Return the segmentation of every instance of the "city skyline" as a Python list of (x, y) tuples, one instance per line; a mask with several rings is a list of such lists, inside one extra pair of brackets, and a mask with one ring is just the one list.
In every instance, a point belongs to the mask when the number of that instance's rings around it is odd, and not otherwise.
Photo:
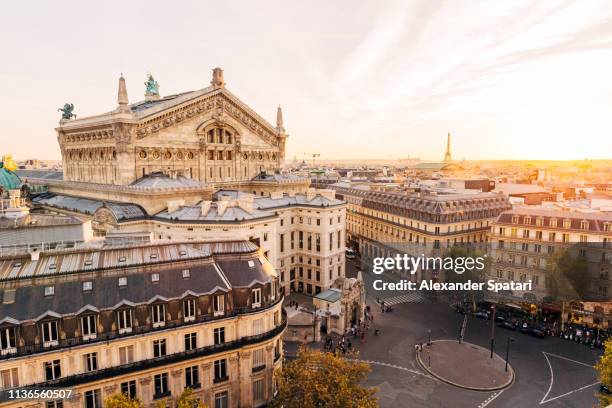
[(117, 77), (123, 71), (131, 103), (142, 100), (147, 71), (159, 81), (161, 96), (206, 87), (213, 67), (223, 67), (228, 88), (273, 124), (277, 106), (281, 104), (288, 133), (287, 159), (307, 159), (303, 152), (319, 152), (322, 159), (389, 159), (420, 158), (427, 161), (443, 160), (447, 133), (451, 131), (454, 160), (537, 160), (608, 159), (612, 150), (612, 125), (607, 111), (612, 101), (612, 85), (607, 77), (612, 61), (612, 10), (605, 2), (569, 3), (482, 4), (477, 9), (442, 3), (399, 2), (353, 7), (340, 3), (326, 6), (326, 14), (302, 4), (289, 7), (273, 2), (266, 3), (267, 13), (257, 13), (258, 19), (250, 18), (262, 5), (186, 3), (179, 9), (161, 3), (129, 4), (110, 3), (93, 10), (76, 3), (64, 2), (61, 7), (39, 4), (40, 12), (31, 15), (19, 4), (8, 5), (2, 19), (4, 33), (20, 39), (5, 45), (6, 62), (0, 76), (7, 96), (0, 103), (0, 109), (4, 112), (2, 153), (12, 153), (15, 158), (60, 159), (54, 130), (61, 115), (55, 110), (66, 102), (74, 103), (78, 118), (112, 110), (115, 106)]

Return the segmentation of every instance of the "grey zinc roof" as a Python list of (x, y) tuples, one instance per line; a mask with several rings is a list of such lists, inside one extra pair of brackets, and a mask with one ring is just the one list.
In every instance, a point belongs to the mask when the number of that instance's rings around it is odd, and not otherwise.
[(97, 209), (104, 205), (113, 212), (117, 220), (133, 219), (147, 216), (145, 211), (139, 205), (128, 203), (118, 203), (71, 196), (52, 193), (45, 193), (33, 198), (33, 203), (42, 205), (76, 212), (89, 215), (93, 215)]
[(341, 292), (337, 290), (332, 289), (328, 289), (316, 295), (315, 294), (315, 298), (323, 300), (332, 303), (339, 301), (341, 297)]
[(162, 188), (170, 188), (193, 187), (201, 187), (202, 185), (199, 181), (185, 177), (179, 177), (173, 178), (161, 173), (151, 173), (129, 184), (136, 187), (153, 189)]
[(284, 207), (301, 205), (323, 207), (345, 204), (344, 201), (333, 199), (329, 199), (321, 195), (317, 195), (313, 198), (309, 200), (305, 194), (298, 194), (292, 197), (288, 195), (284, 195), (282, 198), (260, 197), (255, 198), (254, 203), (255, 207), (263, 210)]
[(251, 220), (270, 217), (274, 215), (272, 212), (262, 211), (258, 209), (249, 212), (239, 207), (227, 207), (224, 212), (220, 215), (217, 207), (217, 203), (213, 202), (206, 214), (203, 215), (200, 206), (182, 206), (175, 211), (169, 213), (167, 209), (155, 215), (155, 218), (161, 218), (169, 220), (204, 222), (233, 221), (238, 221)]
[(62, 215), (46, 214), (31, 213), (26, 216), (14, 219), (12, 218), (0, 217), (0, 229), (25, 228), (32, 228), (52, 226), (71, 225), (78, 225), (84, 223), (76, 217)]
[(234, 260), (220, 260), (217, 263), (222, 272), (228, 279), (233, 287), (249, 287), (257, 283), (264, 284), (270, 281), (271, 277), (276, 277), (276, 273), (274, 270), (265, 258), (259, 258), (261, 259), (247, 260), (240, 259)]
[(198, 243), (183, 243), (153, 244), (133, 246), (122, 246), (98, 249), (74, 250), (56, 253), (41, 254), (38, 261), (32, 261), (29, 257), (24, 259), (19, 257), (0, 259), (0, 281), (14, 279), (72, 273), (83, 271), (100, 270), (134, 266), (151, 265), (166, 262), (206, 258), (214, 254), (251, 253), (257, 250), (257, 246), (249, 241), (224, 241), (226, 242), (210, 243), (206, 242)]
[(22, 179), (26, 179), (28, 178), (46, 180), (63, 180), (63, 172), (56, 170), (35, 170), (19, 169), (14, 172)]
[(212, 92), (215, 88), (211, 86), (199, 90), (189, 91), (163, 97), (157, 100), (151, 101), (141, 101), (131, 104), (130, 108), (137, 117), (145, 117), (160, 112), (164, 110)]
[(307, 180), (307, 177), (300, 176), (293, 174), (263, 174), (259, 173), (253, 180), (256, 181), (274, 181), (278, 182), (289, 181), (294, 181)]
[(159, 271), (160, 277), (159, 282), (152, 282), (151, 274), (145, 273), (127, 275), (127, 286), (123, 288), (118, 288), (118, 276), (98, 276), (92, 280), (93, 286), (91, 293), (82, 291), (82, 285), (87, 279), (54, 282), (54, 296), (44, 296), (45, 285), (39, 285), (20, 287), (16, 289), (14, 304), (0, 304), (0, 315), (10, 317), (19, 321), (35, 320), (50, 310), (60, 315), (75, 314), (85, 306), (89, 305), (99, 310), (114, 308), (123, 301), (139, 304), (147, 303), (157, 296), (167, 299), (180, 298), (187, 294), (193, 294), (198, 295), (212, 293), (218, 290), (229, 291), (230, 287), (213, 263), (206, 265), (202, 265), (195, 268), (191, 267), (189, 280), (182, 277), (182, 268), (174, 268)]
[[(27, 272), (39, 276), (44, 273), (55, 280), (47, 280), (42, 284), (18, 286), (13, 294), (11, 289), (0, 290), (0, 298), (14, 297), (14, 303), (0, 304), (0, 316), (19, 321), (37, 320), (48, 313), (63, 315), (77, 314), (87, 306), (95, 310), (114, 309), (124, 302), (135, 304), (146, 304), (160, 298), (167, 300), (181, 298), (187, 295), (200, 295), (229, 290), (233, 287), (249, 286), (256, 282), (264, 283), (277, 274), (266, 259), (258, 258), (256, 245), (247, 241), (209, 242), (138, 246), (115, 249), (102, 249), (74, 251), (60, 255), (41, 254), (39, 261), (32, 261), (28, 259), (14, 259), (0, 261), (1, 276), (6, 278), (6, 273), (18, 270), (21, 274), (12, 274), (14, 278)], [(122, 266), (142, 265), (147, 263), (160, 265), (154, 271), (160, 275), (158, 282), (153, 282), (150, 274), (142, 267), (135, 273), (124, 275)], [(82, 275), (77, 274), (70, 278), (57, 275), (69, 272), (86, 272), (103, 266), (109, 266), (115, 272), (110, 272)], [(201, 257), (207, 259), (195, 265), (183, 266), (172, 262), (189, 258), (194, 259)], [(224, 260), (222, 255), (234, 255), (249, 256), (254, 267), (249, 267), (249, 258)], [(91, 292), (82, 292), (83, 281), (92, 281), (93, 287)], [(45, 286), (54, 285), (54, 296), (44, 296)], [(127, 276), (127, 287), (119, 288), (118, 277)], [(185, 279), (182, 271), (187, 268), (191, 271), (189, 278)], [(127, 259), (121, 263), (114, 262), (121, 255)], [(48, 266), (52, 264), (56, 266), (52, 272)], [(154, 260), (149, 256), (157, 254)]]

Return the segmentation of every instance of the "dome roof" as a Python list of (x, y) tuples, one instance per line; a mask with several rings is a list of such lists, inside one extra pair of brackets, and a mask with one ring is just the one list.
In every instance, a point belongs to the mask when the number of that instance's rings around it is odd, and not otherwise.
[(22, 183), (20, 178), (14, 173), (9, 171), (0, 165), (0, 186), (3, 188), (8, 190), (19, 189)]

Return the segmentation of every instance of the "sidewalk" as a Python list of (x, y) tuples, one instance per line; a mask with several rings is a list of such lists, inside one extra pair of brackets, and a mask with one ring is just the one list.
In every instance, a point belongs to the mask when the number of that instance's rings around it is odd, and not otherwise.
[(505, 361), (496, 353), (491, 360), (489, 350), (473, 344), (464, 342), (460, 343), (455, 340), (438, 340), (432, 342), (430, 346), (424, 345), (423, 350), (417, 353), (417, 360), (422, 368), (438, 379), (452, 385), (462, 388), (481, 391), (495, 391), (510, 386), (514, 380), (514, 371), (510, 365), (505, 372)]

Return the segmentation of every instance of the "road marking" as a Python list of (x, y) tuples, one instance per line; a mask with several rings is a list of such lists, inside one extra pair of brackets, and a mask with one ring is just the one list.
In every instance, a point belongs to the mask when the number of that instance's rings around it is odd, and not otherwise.
[(500, 395), (502, 394), (504, 390), (501, 390), (493, 394), (486, 400), (481, 403), (478, 407), (479, 408), (484, 408), (487, 406)]
[(545, 352), (542, 353), (545, 354), (556, 357), (557, 358), (562, 359), (591, 368), (594, 368), (594, 366), (590, 364), (585, 363), (566, 357), (551, 353)]
[(558, 396), (548, 399), (547, 398), (551, 391), (553, 386), (554, 380), (554, 375), (553, 371), (552, 366), (548, 357), (550, 355), (562, 359), (576, 363), (582, 365), (593, 368), (593, 366), (588, 364), (565, 357), (550, 353), (542, 352), (549, 366), (551, 378), (550, 384), (548, 389), (546, 393), (540, 402), (540, 405), (547, 403), (583, 390), (593, 386), (599, 384), (599, 381), (579, 388)]
[(415, 292), (411, 292), (401, 295), (391, 296), (387, 297), (383, 297), (379, 300), (383, 300), (386, 306), (390, 306), (405, 303), (429, 303), (429, 300), (419, 293)]
[(430, 376), (420, 371), (400, 366), (393, 364), (376, 361), (366, 360), (359, 360), (359, 361), (371, 364), (383, 366), (397, 369), (405, 371), (422, 376), (431, 378)]

